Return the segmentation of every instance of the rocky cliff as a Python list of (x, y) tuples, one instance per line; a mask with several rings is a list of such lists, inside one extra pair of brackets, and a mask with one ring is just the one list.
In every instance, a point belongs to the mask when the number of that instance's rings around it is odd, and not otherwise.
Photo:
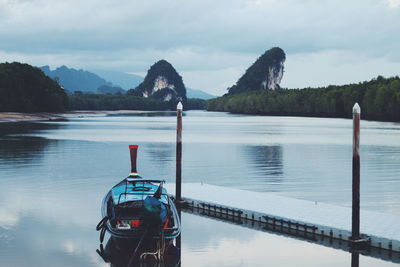
[(281, 87), (279, 85), (283, 76), (284, 68), (284, 64), (286, 57), (284, 52), (280, 47), (275, 47), (265, 52), (262, 56), (261, 56), (250, 66), (242, 77), (238, 81), (234, 86), (228, 88), (229, 92), (228, 93), (229, 95), (249, 91), (267, 89), (278, 89)]
[(160, 60), (150, 67), (145, 78), (143, 82), (134, 89), (131, 90), (127, 93), (138, 95), (147, 98), (153, 98), (160, 99), (164, 101), (186, 101), (186, 89), (183, 83), (182, 77), (179, 75), (171, 64), (165, 60)]

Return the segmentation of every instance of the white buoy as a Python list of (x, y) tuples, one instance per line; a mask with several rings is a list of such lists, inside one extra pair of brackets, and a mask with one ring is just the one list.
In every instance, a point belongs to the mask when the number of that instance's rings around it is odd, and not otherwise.
[(361, 113), (361, 109), (358, 103), (355, 103), (353, 107), (353, 114), (360, 114)]
[(183, 106), (181, 102), (180, 101), (177, 105), (177, 110), (183, 110)]

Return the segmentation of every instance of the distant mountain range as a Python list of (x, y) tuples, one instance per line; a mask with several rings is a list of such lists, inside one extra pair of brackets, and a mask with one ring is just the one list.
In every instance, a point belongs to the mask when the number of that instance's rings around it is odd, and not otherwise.
[(120, 87), (125, 90), (128, 90), (134, 88), (140, 84), (143, 80), (144, 78), (141, 76), (122, 72), (105, 70), (90, 70), (94, 73), (115, 85), (115, 86)]
[(218, 97), (213, 95), (212, 95), (200, 90), (197, 90), (189, 88), (186, 87), (186, 92), (187, 98), (195, 98), (207, 100), (210, 99)]
[[(118, 92), (123, 93), (128, 90), (136, 87), (143, 82), (144, 78), (138, 75), (114, 71), (98, 70), (89, 71), (80, 69), (79, 70), (65, 66), (58, 67), (52, 71), (49, 66), (43, 66), (39, 68), (48, 76), (57, 81), (70, 93), (74, 93), (75, 91), (79, 91), (89, 93), (114, 93)], [(216, 97), (200, 90), (197, 90), (186, 88), (186, 94), (188, 98), (193, 98), (208, 99)]]
[(113, 86), (111, 85), (113, 84), (93, 73), (82, 69), (78, 70), (64, 66), (59, 67), (52, 71), (49, 66), (43, 66), (39, 68), (46, 74), (46, 75), (55, 80), (61, 85), (70, 93), (77, 91), (96, 93), (98, 88), (103, 85)]

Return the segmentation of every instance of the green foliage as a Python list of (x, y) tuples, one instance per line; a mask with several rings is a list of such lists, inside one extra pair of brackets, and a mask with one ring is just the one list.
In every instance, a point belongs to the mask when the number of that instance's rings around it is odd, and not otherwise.
[(48, 77), (39, 69), (26, 64), (14, 62), (15, 63), (0, 63), (0, 111), (27, 112), (58, 112), (66, 110), (68, 106), (68, 99), (65, 90), (61, 88), (57, 82)]
[(205, 108), (206, 100), (202, 99), (194, 98), (188, 98), (184, 107), (185, 110), (204, 110)]
[[(165, 102), (157, 99), (151, 98), (145, 98), (133, 95), (116, 95), (94, 94), (84, 94), (80, 92), (69, 96), (70, 108), (73, 110), (176, 110), (176, 102)], [(204, 109), (205, 100), (197, 99), (188, 99), (187, 103), (184, 107), (185, 110), (196, 109)]]
[(168, 103), (155, 99), (150, 99), (136, 96), (132, 95), (116, 95), (94, 94), (84, 94), (80, 93), (80, 94), (69, 95), (70, 106), (71, 110), (167, 110), (171, 108)]
[(121, 94), (126, 93), (124, 92), (126, 91), (119, 87), (107, 85), (101, 85), (101, 86), (97, 88), (97, 93), (102, 94)]
[(362, 109), (362, 117), (366, 119), (388, 121), (400, 121), (400, 78), (396, 76), (392, 78), (384, 78), (380, 76), (370, 81), (357, 84), (352, 84), (341, 86), (331, 86), (320, 88), (308, 88), (300, 90), (295, 89), (287, 90), (269, 90), (255, 91), (212, 99), (207, 101), (206, 105), (206, 109), (210, 111), (226, 111), (234, 113), (270, 115), (305, 116), (336, 117), (350, 117), (354, 103), (358, 102)]

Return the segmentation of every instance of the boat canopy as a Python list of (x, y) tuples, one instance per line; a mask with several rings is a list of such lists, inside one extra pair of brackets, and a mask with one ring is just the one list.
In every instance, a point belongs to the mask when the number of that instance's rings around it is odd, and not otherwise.
[[(153, 196), (161, 184), (165, 182), (164, 180), (146, 179), (138, 178), (128, 178), (111, 189), (114, 203), (118, 205), (119, 204), (130, 201), (143, 201), (148, 196)], [(163, 187), (160, 201), (168, 205), (168, 200), (167, 191)]]

